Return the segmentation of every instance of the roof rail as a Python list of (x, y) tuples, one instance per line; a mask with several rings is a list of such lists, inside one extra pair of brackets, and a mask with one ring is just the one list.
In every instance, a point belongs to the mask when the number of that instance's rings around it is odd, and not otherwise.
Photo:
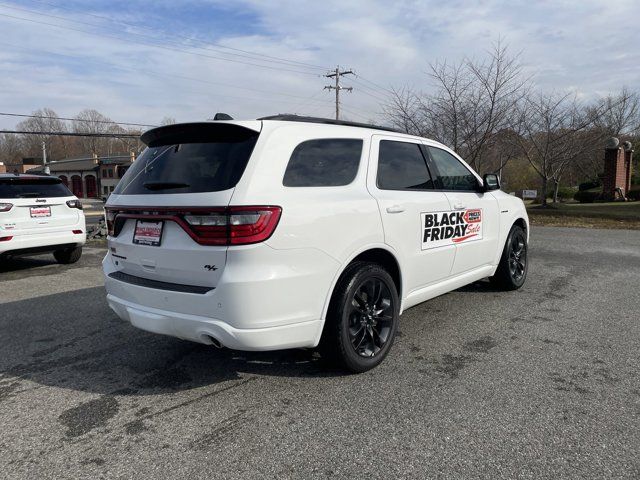
[(285, 121), (309, 123), (327, 124), (340, 125), (388, 131), (398, 133), (406, 133), (390, 127), (379, 126), (365, 123), (338, 120), (316, 117), (302, 116), (291, 114), (279, 114), (260, 118), (256, 120), (266, 120)]

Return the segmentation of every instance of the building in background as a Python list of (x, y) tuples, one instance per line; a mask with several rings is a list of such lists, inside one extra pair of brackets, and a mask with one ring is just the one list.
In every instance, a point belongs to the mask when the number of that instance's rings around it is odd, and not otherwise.
[(14, 162), (4, 161), (0, 161), (0, 173), (25, 173), (30, 170), (42, 166), (43, 162), (42, 158), (33, 158), (22, 158), (18, 163)]
[[(128, 155), (101, 157), (95, 155), (88, 157), (65, 159), (48, 163), (50, 174), (59, 177), (77, 198), (99, 198), (106, 199), (114, 189), (120, 179), (135, 159), (135, 155), (132, 153)], [(44, 173), (44, 167), (41, 165), (36, 168), (31, 168), (27, 173)]]

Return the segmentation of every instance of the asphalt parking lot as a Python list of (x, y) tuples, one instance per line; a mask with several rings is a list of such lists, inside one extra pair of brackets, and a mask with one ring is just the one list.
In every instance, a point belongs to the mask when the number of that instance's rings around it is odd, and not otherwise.
[(78, 264), (68, 267), (54, 264), (48, 256), (17, 260), (0, 269), (0, 478), (325, 478), (438, 478), (639, 478), (640, 469), (640, 232), (536, 227), (532, 232), (529, 279), (522, 291), (507, 293), (494, 291), (488, 283), (478, 283), (412, 308), (401, 317), (400, 334), (389, 357), (379, 368), (362, 375), (344, 376), (328, 370), (307, 350), (248, 354), (198, 345), (139, 331), (120, 321), (106, 305), (99, 266), (103, 251), (90, 247)]

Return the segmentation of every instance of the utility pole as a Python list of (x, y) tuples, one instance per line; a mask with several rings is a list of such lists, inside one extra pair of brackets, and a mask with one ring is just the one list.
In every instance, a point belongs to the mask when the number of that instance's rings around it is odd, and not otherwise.
[(46, 145), (45, 141), (42, 141), (42, 145), (43, 165), (43, 170), (46, 175), (50, 174), (50, 168), (48, 164), (47, 163), (47, 158)]
[(332, 72), (324, 76), (330, 78), (335, 77), (335, 86), (333, 85), (325, 86), (324, 89), (332, 90), (333, 88), (335, 91), (335, 104), (336, 120), (339, 120), (340, 114), (340, 106), (339, 95), (341, 90), (345, 90), (351, 92), (353, 89), (353, 87), (344, 87), (340, 85), (340, 79), (341, 75), (354, 74), (353, 70), (340, 71), (340, 67), (339, 66)]

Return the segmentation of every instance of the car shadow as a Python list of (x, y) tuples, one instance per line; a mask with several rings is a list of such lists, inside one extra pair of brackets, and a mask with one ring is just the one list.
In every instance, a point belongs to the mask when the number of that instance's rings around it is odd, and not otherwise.
[(51, 253), (46, 253), (33, 256), (13, 257), (4, 258), (0, 257), (0, 273), (14, 272), (57, 264), (57, 262)]
[(23, 379), (42, 385), (105, 394), (139, 395), (160, 394), (168, 391), (187, 390), (239, 378), (244, 374), (291, 377), (320, 377), (339, 376), (343, 373), (329, 369), (315, 352), (303, 349), (266, 352), (241, 352), (207, 346), (142, 331), (119, 319), (108, 307), (103, 287), (96, 287), (2, 304), (3, 315), (0, 319), (0, 402), (3, 388), (18, 384)]
[(486, 292), (504, 292), (504, 289), (494, 285), (487, 279), (484, 279), (462, 287), (455, 290), (457, 292), (465, 292), (469, 293)]

